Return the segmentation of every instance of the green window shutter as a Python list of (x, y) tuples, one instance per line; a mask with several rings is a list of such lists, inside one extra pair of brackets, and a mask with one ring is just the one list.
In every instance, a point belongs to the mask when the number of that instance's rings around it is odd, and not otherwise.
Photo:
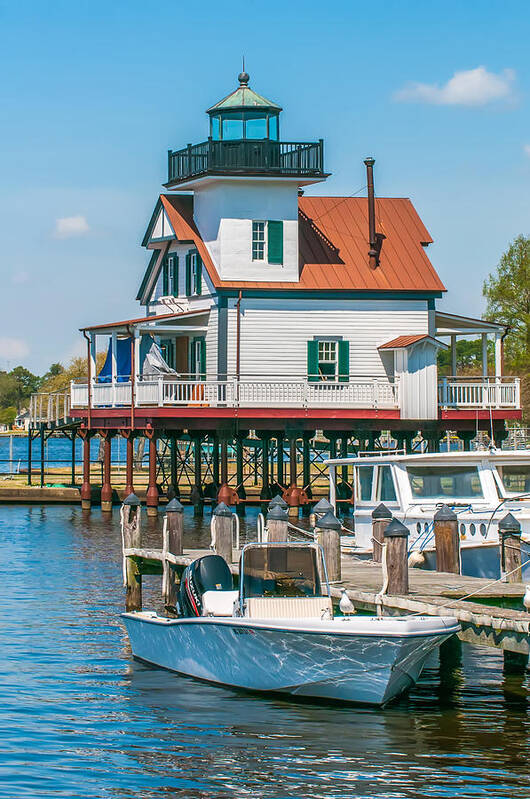
[(200, 296), (202, 292), (202, 260), (199, 254), (197, 252), (196, 257), (196, 278), (195, 293)]
[(268, 264), (283, 264), (283, 221), (268, 221), (267, 230), (268, 228)]
[(191, 253), (187, 253), (186, 256), (186, 296), (190, 297), (192, 292), (191, 287)]
[(169, 271), (168, 260), (166, 256), (163, 261), (162, 268), (162, 295), (167, 297), (168, 293), (168, 273)]
[(318, 341), (315, 340), (307, 342), (307, 366), (308, 380), (311, 382), (318, 382), (319, 379), (318, 374)]
[(169, 256), (171, 267), (172, 278), (171, 283), (169, 287), (172, 296), (177, 297), (179, 294), (179, 260), (177, 255), (173, 254), (174, 255)]
[(206, 339), (201, 337), (200, 342), (200, 376), (202, 380), (206, 380)]
[(339, 382), (349, 382), (349, 341), (338, 341), (338, 378)]

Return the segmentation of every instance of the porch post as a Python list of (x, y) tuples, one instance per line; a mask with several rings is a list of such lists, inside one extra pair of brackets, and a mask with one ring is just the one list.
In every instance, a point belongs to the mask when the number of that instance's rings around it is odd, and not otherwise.
[(503, 371), (502, 354), (502, 334), (498, 332), (495, 335), (495, 376), (498, 377), (502, 376)]
[(457, 352), (456, 343), (457, 339), (456, 335), (451, 335), (450, 339), (451, 341), (450, 356), (451, 354), (451, 376), (456, 376), (457, 370)]
[(90, 331), (90, 369), (91, 381), (93, 385), (96, 380), (96, 343), (97, 335), (92, 331)]
[(483, 377), (487, 377), (488, 375), (487, 348), (487, 333), (482, 333), (482, 373)]
[(117, 377), (117, 334), (116, 330), (113, 330), (111, 336), (111, 372), (113, 386), (115, 384)]

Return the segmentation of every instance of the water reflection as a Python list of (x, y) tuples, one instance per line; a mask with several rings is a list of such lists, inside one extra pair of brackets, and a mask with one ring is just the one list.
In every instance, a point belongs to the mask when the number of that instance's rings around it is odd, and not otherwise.
[[(134, 662), (118, 615), (123, 606), (120, 539), (117, 514), (106, 520), (97, 510), (85, 515), (78, 507), (3, 507), (0, 516), (0, 741), (0, 797), (216, 797), (305, 798), (334, 797), (528, 797), (529, 677), (504, 673), (502, 655), (495, 650), (468, 647), (448, 649), (441, 660), (434, 654), (414, 692), (384, 711), (341, 707), (246, 694), (201, 683)], [(193, 531), (193, 546), (209, 543), (209, 513), (201, 521), (186, 512), (186, 530)], [(144, 579), (145, 604), (159, 598), (159, 577)], [(157, 545), (161, 520), (143, 524), (147, 543)], [(251, 533), (254, 517), (249, 518), (249, 532), (242, 525), (242, 537)]]

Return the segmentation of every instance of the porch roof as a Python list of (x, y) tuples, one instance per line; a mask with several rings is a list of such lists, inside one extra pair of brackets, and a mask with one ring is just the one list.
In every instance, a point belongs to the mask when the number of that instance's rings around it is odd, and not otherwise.
[(436, 346), (443, 349), (448, 349), (447, 345), (439, 341), (435, 338), (426, 334), (417, 334), (415, 335), (405, 335), (399, 336), (383, 344), (378, 347), (379, 350), (391, 350), (407, 348), (421, 341), (427, 341)]
[(114, 331), (127, 333), (131, 327), (142, 326), (149, 325), (156, 329), (158, 321), (167, 322), (170, 320), (177, 320), (181, 318), (187, 318), (207, 314), (210, 309), (197, 309), (197, 310), (181, 312), (175, 312), (164, 314), (148, 316), (95, 325), (86, 326), (80, 329), (81, 332), (92, 331), (100, 334)]
[(453, 314), (440, 311), (436, 311), (435, 318), (436, 335), (470, 335), (486, 333), (502, 333), (506, 331), (507, 326), (501, 323), (492, 322), (480, 319)]

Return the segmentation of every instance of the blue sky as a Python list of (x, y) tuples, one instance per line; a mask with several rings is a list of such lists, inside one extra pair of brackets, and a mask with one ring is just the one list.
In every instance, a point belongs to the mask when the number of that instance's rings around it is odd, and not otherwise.
[(333, 177), (311, 192), (348, 196), (364, 185), (363, 158), (370, 153), (376, 158), (376, 193), (381, 196), (410, 196), (435, 240), (428, 253), (449, 290), (444, 308), (476, 316), (482, 312), (481, 284), (513, 237), (530, 233), (530, 155), (529, 70), (530, 8), (524, 0), (508, 2), (357, 2), (249, 2), (123, 2), (27, 2), (22, 4), (0, 3), (2, 97), (0, 104), (0, 207), (4, 240), (1, 276), (0, 369), (21, 363), (38, 372), (81, 351), (80, 325), (134, 316), (140, 309), (133, 299), (148, 259), (139, 245), (165, 174), (168, 149), (203, 140), (208, 132), (204, 110), (234, 88), (243, 52), (254, 89), (283, 105), (282, 138), (288, 140), (325, 138), (327, 166)]

